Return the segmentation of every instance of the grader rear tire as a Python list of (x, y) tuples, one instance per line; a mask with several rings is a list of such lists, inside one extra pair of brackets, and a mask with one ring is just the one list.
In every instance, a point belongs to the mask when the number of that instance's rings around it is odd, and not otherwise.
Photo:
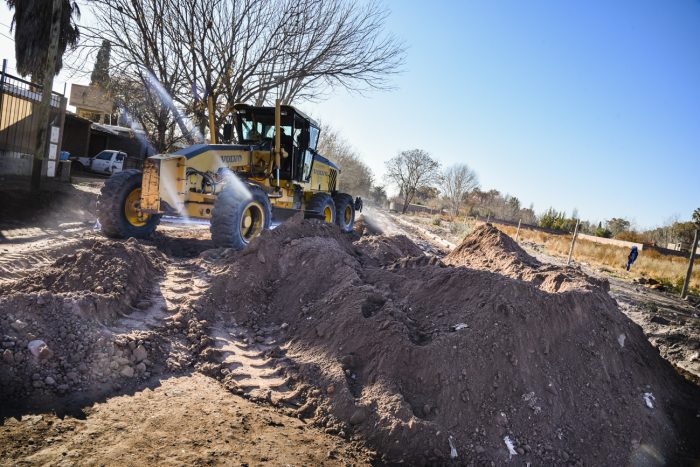
[(315, 193), (312, 197), (307, 207), (307, 210), (315, 212), (325, 220), (325, 222), (332, 223), (336, 223), (336, 206), (331, 196), (326, 193)]
[(271, 206), (267, 194), (258, 186), (248, 186), (251, 197), (247, 199), (243, 199), (233, 186), (228, 186), (217, 196), (212, 214), (210, 230), (213, 242), (217, 247), (243, 249), (257, 236), (264, 230), (269, 229), (271, 224)]
[(351, 195), (343, 193), (340, 193), (333, 197), (336, 208), (336, 223), (344, 233), (352, 233), (355, 217), (355, 212), (354, 201)]
[(130, 237), (141, 238), (149, 237), (156, 229), (160, 221), (160, 215), (145, 214), (139, 210), (140, 206), (142, 175), (141, 170), (129, 169), (113, 175), (105, 181), (97, 201), (97, 216), (103, 232), (106, 236), (114, 238), (126, 238)]

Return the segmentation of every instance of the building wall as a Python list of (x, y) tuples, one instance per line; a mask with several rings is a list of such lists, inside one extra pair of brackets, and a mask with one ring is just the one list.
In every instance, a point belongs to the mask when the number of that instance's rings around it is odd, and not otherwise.
[(5, 175), (14, 175), (27, 176), (31, 175), (33, 156), (30, 154), (25, 154), (17, 152), (7, 151), (0, 151), (0, 174)]

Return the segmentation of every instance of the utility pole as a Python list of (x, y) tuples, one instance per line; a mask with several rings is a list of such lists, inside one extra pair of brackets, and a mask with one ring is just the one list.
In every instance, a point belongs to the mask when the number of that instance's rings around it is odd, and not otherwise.
[(571, 260), (578, 233), (579, 224), (580, 220), (578, 218), (577, 220), (573, 236), (572, 241), (569, 252), (567, 262), (567, 266), (570, 265)]
[(43, 161), (48, 149), (48, 129), (51, 106), (50, 108), (58, 47), (60, 33), (62, 6), (62, 0), (53, 0), (52, 14), (49, 43), (43, 81), (42, 98), (37, 110), (38, 116), (37, 134), (34, 153), (31, 182), (31, 187), (34, 192), (40, 190)]
[(682, 299), (686, 298), (688, 290), (693, 268), (695, 257), (696, 252), (698, 245), (700, 233), (700, 226), (695, 231), (694, 240), (691, 248), (688, 266), (686, 275), (683, 287), (680, 295)]
[(517, 230), (516, 229), (515, 242), (517, 242), (518, 241), (519, 233), (521, 225), (521, 219), (519, 219)]
[(211, 94), (207, 97), (208, 112), (210, 132), (210, 144), (217, 144), (215, 126), (215, 121), (213, 101)]

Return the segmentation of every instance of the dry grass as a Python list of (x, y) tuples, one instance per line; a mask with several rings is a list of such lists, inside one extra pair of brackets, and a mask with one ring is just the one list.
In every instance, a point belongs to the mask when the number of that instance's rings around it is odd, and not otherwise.
[[(585, 262), (607, 267), (620, 276), (628, 278), (635, 278), (642, 277), (653, 278), (677, 289), (682, 285), (687, 269), (687, 258), (669, 255), (665, 255), (653, 250), (642, 250), (629, 273), (625, 269), (629, 249), (622, 247), (597, 243), (578, 238), (572, 258), (579, 262)], [(550, 234), (543, 232), (520, 229), (519, 241), (529, 241), (543, 246), (545, 253), (566, 257), (570, 248), (571, 236)], [(691, 279), (690, 287), (695, 293), (700, 292), (700, 259), (697, 259)], [(510, 236), (515, 238), (516, 227), (497, 225), (495, 226)]]
[[(627, 279), (643, 277), (655, 279), (674, 289), (680, 290), (687, 270), (687, 258), (662, 254), (653, 250), (643, 250), (629, 273), (625, 268), (629, 252), (628, 248), (588, 241), (578, 238), (573, 256), (576, 262), (595, 264), (606, 268), (608, 272)], [(429, 230), (433, 233), (453, 243), (457, 244), (477, 226), (470, 222), (464, 223), (462, 219), (453, 219), (449, 216), (429, 215), (422, 212), (404, 216)], [(558, 235), (524, 229), (520, 229), (519, 241), (531, 242), (542, 246), (545, 253), (554, 256), (567, 257), (572, 235)], [(696, 261), (690, 284), (691, 291), (695, 294), (700, 294), (700, 256)], [(499, 229), (514, 239), (517, 227), (494, 224)], [(441, 220), (438, 226), (435, 222), (436, 217)]]

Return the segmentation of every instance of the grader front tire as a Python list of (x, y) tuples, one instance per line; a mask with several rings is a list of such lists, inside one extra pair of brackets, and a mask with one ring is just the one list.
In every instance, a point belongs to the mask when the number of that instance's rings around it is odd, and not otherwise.
[(142, 175), (141, 171), (134, 169), (129, 169), (113, 175), (105, 181), (97, 201), (97, 216), (103, 232), (106, 236), (114, 238), (146, 238), (153, 234), (160, 221), (160, 215), (146, 214), (140, 211), (140, 204)]
[(212, 214), (210, 231), (214, 244), (218, 247), (241, 249), (245, 248), (250, 242), (264, 230), (269, 229), (271, 224), (271, 206), (267, 194), (260, 188), (256, 186), (249, 186), (250, 197), (246, 200), (232, 185), (222, 191), (217, 197)]

